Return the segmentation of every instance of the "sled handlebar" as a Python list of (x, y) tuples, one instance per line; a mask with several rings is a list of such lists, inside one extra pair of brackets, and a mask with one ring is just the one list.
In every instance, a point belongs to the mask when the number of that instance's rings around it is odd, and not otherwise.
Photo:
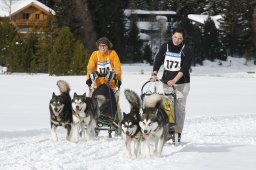
[(174, 95), (172, 96), (176, 97), (176, 90), (175, 86), (169, 86), (173, 88), (173, 93), (171, 94), (164, 94), (164, 91), (162, 94), (157, 92), (156, 85), (154, 85), (154, 91), (152, 91), (154, 92), (150, 91), (144, 93), (144, 89), (147, 84), (152, 83), (159, 83), (160, 81), (158, 78), (156, 81), (152, 82), (153, 81), (148, 81), (144, 83), (141, 89), (141, 95), (149, 95), (155, 93), (157, 93), (161, 95)]

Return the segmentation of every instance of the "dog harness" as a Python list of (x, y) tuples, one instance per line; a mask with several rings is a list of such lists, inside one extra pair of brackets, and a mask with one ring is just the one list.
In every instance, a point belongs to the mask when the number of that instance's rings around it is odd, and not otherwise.
[(55, 125), (60, 126), (64, 126), (72, 123), (67, 122), (63, 123), (57, 121), (51, 120), (51, 122)]
[(126, 135), (126, 140), (129, 141), (133, 139), (140, 140), (144, 139), (143, 136), (142, 132), (140, 130), (136, 130), (138, 131), (133, 135), (132, 136)]
[(181, 51), (178, 53), (169, 51), (168, 46), (168, 42), (167, 44), (167, 50), (165, 55), (164, 64), (164, 69), (170, 71), (179, 71), (181, 68), (181, 55), (182, 51), (185, 46), (185, 43), (182, 47)]

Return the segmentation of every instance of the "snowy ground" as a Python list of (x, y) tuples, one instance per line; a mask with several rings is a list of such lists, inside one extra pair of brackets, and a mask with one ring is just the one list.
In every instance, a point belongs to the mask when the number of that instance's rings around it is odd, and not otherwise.
[[(191, 88), (187, 105), (187, 115), (181, 146), (174, 146), (168, 143), (164, 146), (162, 156), (158, 158), (154, 157), (148, 159), (143, 156), (135, 160), (128, 160), (123, 156), (122, 143), (121, 137), (108, 138), (106, 132), (101, 132), (99, 137), (93, 141), (81, 141), (77, 144), (65, 141), (65, 132), (62, 128), (58, 129), (59, 142), (53, 144), (50, 140), (50, 125), (48, 105), (52, 92), (58, 92), (56, 81), (62, 79), (68, 81), (72, 89), (71, 95), (76, 92), (81, 94), (88, 90), (85, 84), (85, 76), (78, 76), (50, 77), (45, 74), (28, 75), (22, 74), (0, 75), (0, 170), (7, 170), (17, 169), (21, 170), (51, 169), (55, 170), (86, 169), (92, 170), (113, 169), (174, 170), (252, 170), (256, 169), (255, 159), (256, 155), (256, 107), (255, 103), (256, 89), (256, 67), (249, 63), (245, 66), (243, 60), (230, 58), (231, 62), (225, 62), (219, 67), (217, 63), (205, 62), (205, 67), (193, 67), (191, 79)], [(127, 88), (132, 89), (139, 93), (142, 85), (149, 79), (151, 67), (144, 65), (123, 65), (123, 80), (122, 91)], [(120, 100), (122, 111), (129, 111), (129, 105), (122, 95)]]

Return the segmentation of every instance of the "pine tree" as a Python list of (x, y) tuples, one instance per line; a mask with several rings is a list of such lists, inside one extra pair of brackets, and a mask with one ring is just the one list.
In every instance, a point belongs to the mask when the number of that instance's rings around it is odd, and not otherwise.
[(0, 57), (1, 65), (7, 66), (9, 72), (30, 72), (30, 65), (33, 54), (33, 49), (29, 40), (21, 40), (18, 33), (15, 28), (8, 19), (5, 19), (0, 25), (0, 33), (1, 37), (0, 44), (0, 53), (1, 59)]
[(222, 10), (221, 5), (223, 2), (223, 0), (206, 0), (206, 4), (204, 10), (205, 8), (205, 10), (208, 14), (208, 15), (212, 16), (217, 15), (222, 13)]
[(191, 42), (194, 42), (192, 43), (191, 44), (191, 48), (193, 56), (193, 62), (192, 60), (193, 65), (198, 64), (202, 64), (202, 61), (206, 58), (203, 58), (202, 49), (202, 33), (200, 29), (196, 26), (192, 26), (193, 31), (192, 29), (191, 33), (192, 31), (191, 38)]
[(97, 0), (88, 0), (89, 8), (91, 12), (91, 15), (93, 19), (93, 25), (94, 23), (97, 38), (104, 36), (108, 37), (113, 44), (113, 48), (116, 50), (119, 55), (121, 61), (124, 61), (126, 56), (125, 49), (125, 35), (126, 31), (125, 28), (124, 15), (123, 10), (124, 10), (126, 6), (126, 2), (125, 1), (115, 0), (103, 0), (105, 1)]
[(34, 64), (35, 56), (37, 50), (38, 38), (39, 35), (36, 33), (31, 33), (27, 35), (26, 39), (24, 39), (24, 41), (27, 45), (27, 56), (28, 58), (26, 62), (27, 65), (26, 72), (30, 72), (34, 73), (38, 65), (36, 65)]
[(37, 48), (39, 50), (37, 50), (35, 55), (31, 64), (32, 70), (32, 72), (39, 73), (47, 73), (48, 71), (48, 57), (52, 49), (49, 43), (49, 40), (45, 34), (44, 34), (40, 36), (38, 41)]
[(152, 55), (151, 47), (147, 44), (146, 44), (144, 49), (144, 53), (143, 58), (145, 61), (151, 65), (153, 64)]
[(74, 16), (73, 20), (77, 22), (71, 22), (70, 28), (76, 39), (80, 39), (83, 43), (84, 45), (88, 50), (89, 48), (91, 53), (95, 48), (96, 36), (96, 34), (95, 29), (91, 14), (89, 10), (88, 0), (74, 0), (74, 6), (75, 10), (72, 12), (74, 12)]
[(55, 5), (54, 8), (54, 9), (56, 13), (56, 18), (58, 19), (58, 23), (60, 27), (65, 26), (70, 26), (74, 22), (73, 18), (74, 18), (75, 5), (73, 1), (67, 0), (54, 0)]
[(49, 56), (48, 70), (50, 75), (65, 75), (69, 73), (70, 69), (71, 57), (73, 53), (72, 48), (73, 43), (74, 39), (73, 35), (70, 31), (68, 27), (62, 27), (56, 40), (54, 44), (52, 53)]
[(248, 49), (252, 43), (252, 40), (248, 37), (250, 37), (252, 33), (252, 29), (250, 24), (252, 13), (252, 9), (248, 0), (227, 0), (223, 5), (223, 18), (220, 23), (220, 38), (223, 45), (227, 50), (228, 54), (232, 56), (237, 55), (241, 56), (245, 53), (245, 49)]
[(221, 52), (221, 47), (220, 42), (218, 38), (218, 32), (213, 21), (212, 21), (210, 17), (209, 17), (204, 24), (203, 28), (204, 32), (203, 36), (202, 37), (202, 44), (203, 48), (202, 50), (204, 57), (212, 61), (214, 61), (216, 58), (221, 59), (225, 59), (220, 56)]
[(81, 74), (85, 74), (85, 70), (86, 70), (85, 66), (84, 62), (85, 63), (86, 56), (88, 56), (86, 50), (85, 52), (84, 47), (81, 41), (77, 40), (74, 44), (73, 57), (71, 61), (70, 68), (70, 74), (77, 75)]
[(15, 55), (14, 50), (16, 45), (17, 44), (15, 43), (20, 41), (20, 38), (16, 29), (11, 23), (9, 19), (5, 19), (1, 21), (0, 26), (0, 61), (0, 65), (4, 66), (8, 66), (10, 61), (13, 57)]
[(24, 41), (17, 41), (13, 47), (12, 48), (12, 56), (8, 61), (8, 70), (11, 72), (30, 72), (30, 67), (31, 59), (33, 54), (31, 49), (29, 46), (28, 42), (23, 40)]
[(143, 45), (141, 40), (140, 40), (138, 35), (139, 33), (139, 31), (136, 23), (133, 19), (130, 24), (130, 27), (127, 38), (127, 59), (129, 59), (134, 62), (140, 62), (144, 59), (143, 58), (141, 51), (142, 45)]
[(128, 8), (131, 9), (141, 9), (145, 10), (146, 8), (146, 10), (150, 8), (149, 7), (148, 0), (130, 0), (128, 4)]

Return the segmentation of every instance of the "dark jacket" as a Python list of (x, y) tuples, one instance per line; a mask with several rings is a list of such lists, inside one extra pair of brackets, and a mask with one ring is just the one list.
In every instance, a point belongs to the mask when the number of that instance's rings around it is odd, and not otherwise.
[[(192, 59), (192, 55), (190, 49), (186, 44), (182, 50), (183, 45), (185, 44), (180, 44), (179, 46), (175, 46), (171, 41), (169, 42), (168, 43), (168, 48), (170, 52), (174, 52), (179, 53), (181, 50), (182, 48), (181, 56), (181, 67), (180, 71), (172, 71), (164, 70), (162, 78), (161, 82), (162, 81), (163, 83), (167, 83), (167, 81), (171, 80), (179, 73), (177, 72), (182, 72), (183, 74), (183, 75), (178, 81), (176, 84), (190, 83), (190, 75), (189, 71), (191, 66)], [(167, 43), (164, 43), (161, 47), (156, 57), (154, 62), (153, 71), (157, 71), (158, 72), (161, 66), (164, 62), (165, 56), (165, 54), (167, 50)]]

